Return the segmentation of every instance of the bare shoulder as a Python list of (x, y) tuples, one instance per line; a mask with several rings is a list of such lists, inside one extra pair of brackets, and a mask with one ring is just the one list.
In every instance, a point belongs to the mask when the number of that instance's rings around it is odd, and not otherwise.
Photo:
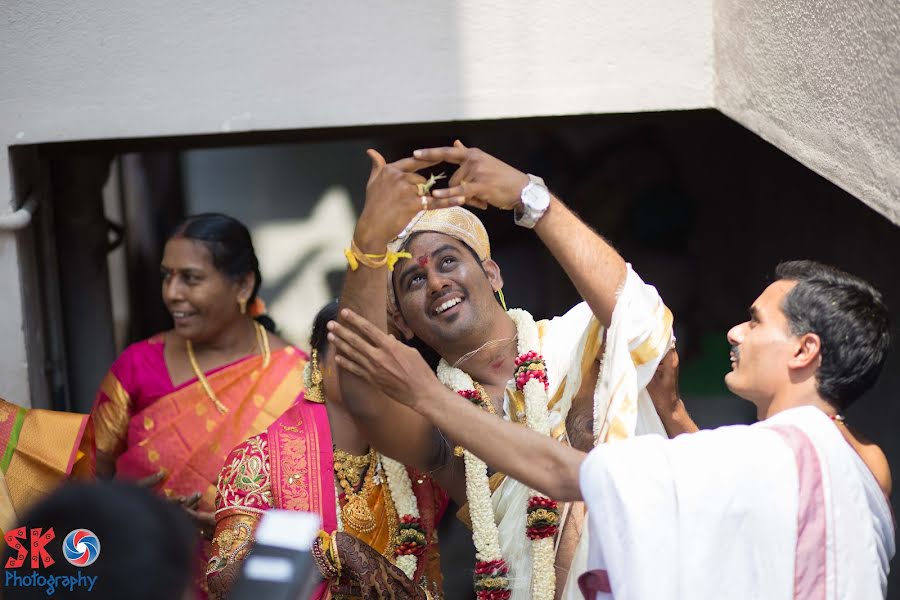
[(848, 427), (841, 427), (841, 430), (847, 440), (864, 462), (875, 477), (880, 486), (886, 495), (890, 496), (892, 488), (892, 480), (889, 463), (886, 456), (880, 447), (855, 430)]

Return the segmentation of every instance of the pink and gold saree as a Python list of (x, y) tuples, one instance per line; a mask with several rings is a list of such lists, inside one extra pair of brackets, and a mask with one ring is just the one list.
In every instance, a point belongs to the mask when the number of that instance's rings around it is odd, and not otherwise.
[[(303, 385), (302, 371), (308, 356), (292, 346), (271, 353), (270, 364), (264, 369), (262, 355), (251, 355), (205, 374), (217, 397), (227, 409), (226, 413), (219, 412), (196, 378), (177, 387), (173, 386), (164, 360), (164, 336), (161, 334), (128, 347), (115, 362), (101, 384), (92, 412), (92, 424), (82, 448), (87, 444), (97, 451), (116, 458), (116, 477), (135, 480), (155, 474), (163, 469), (166, 475), (156, 488), (165, 496), (187, 496), (201, 492), (199, 511), (210, 512), (214, 511), (215, 485), (225, 458), (233, 447), (250, 437), (263, 431), (301, 396)], [(204, 565), (210, 548), (207, 543)]]

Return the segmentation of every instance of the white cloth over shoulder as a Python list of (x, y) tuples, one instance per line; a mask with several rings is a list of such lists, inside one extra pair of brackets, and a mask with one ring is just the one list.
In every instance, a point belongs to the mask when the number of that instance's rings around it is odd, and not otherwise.
[(596, 447), (581, 466), (580, 483), (587, 507), (591, 542), (588, 571), (582, 583), (592, 591), (587, 598), (625, 600), (646, 599), (661, 600), (712, 598), (781, 600), (805, 598), (852, 600), (884, 598), (890, 561), (894, 553), (894, 526), (888, 502), (870, 471), (825, 414), (812, 406), (785, 411), (752, 426), (733, 426), (681, 436), (668, 441), (650, 436)]
[[(628, 264), (626, 279), (619, 294), (609, 330), (605, 331), (584, 301), (562, 316), (538, 323), (541, 340), (541, 351), (548, 369), (551, 429), (560, 431), (583, 378), (590, 372), (605, 336), (606, 345), (595, 406), (604, 416), (604, 436), (601, 441), (651, 433), (665, 436), (665, 431), (645, 388), (672, 342), (672, 315), (663, 303), (654, 287), (645, 284)], [(531, 598), (531, 543), (526, 536), (526, 507), (529, 487), (507, 477), (491, 496), (500, 536), (502, 554), (510, 567), (512, 600)], [(589, 543), (586, 528), (570, 567), (569, 583), (558, 581), (557, 586), (566, 586), (563, 598), (580, 598), (576, 578), (586, 568)], [(508, 396), (504, 407), (507, 417), (514, 418)]]

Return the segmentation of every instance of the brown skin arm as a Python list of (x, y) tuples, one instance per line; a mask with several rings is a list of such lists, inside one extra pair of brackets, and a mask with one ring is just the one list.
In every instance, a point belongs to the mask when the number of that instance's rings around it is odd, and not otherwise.
[[(612, 246), (583, 222), (556, 197), (551, 195), (550, 206), (535, 227), (535, 231), (560, 264), (599, 320), (605, 325), (609, 326), (616, 301), (616, 292), (624, 280), (626, 272), (625, 262)], [(450, 181), (447, 189), (433, 191), (436, 198), (463, 197), (470, 206), (485, 208), (489, 205), (504, 210), (512, 210), (521, 202), (521, 190), (530, 182), (526, 174), (476, 148), (466, 148), (458, 139), (452, 147), (417, 150), (413, 156), (424, 160), (449, 162), (460, 166)]]
[[(432, 471), (440, 466), (442, 441), (431, 424), (407, 406), (391, 401), (369, 382), (344, 369), (339, 373), (343, 402), (366, 439), (382, 453), (403, 463), (424, 471)], [(389, 242), (394, 239), (422, 208), (421, 198), (417, 195), (416, 184), (427, 181), (415, 171), (436, 163), (409, 158), (389, 164), (375, 150), (369, 150), (372, 168), (366, 191), (366, 202), (354, 234), (355, 243), (364, 253), (383, 254)], [(348, 269), (341, 297), (341, 308), (350, 308), (366, 318), (374, 327), (383, 332), (387, 330), (387, 297), (388, 271), (385, 267), (374, 269), (361, 265), (356, 270)], [(434, 474), (451, 494), (464, 490), (464, 483), (457, 485), (446, 477), (457, 470), (442, 469)], [(442, 208), (462, 204), (448, 199), (438, 200), (427, 197), (428, 209)]]
[(669, 437), (672, 438), (683, 433), (692, 433), (700, 430), (691, 418), (679, 394), (678, 381), (679, 355), (673, 347), (661, 361), (654, 375), (647, 386), (647, 390)]
[(360, 316), (348, 310), (342, 310), (342, 324), (332, 322), (330, 338), (338, 351), (336, 359), (340, 366), (381, 391), (384, 396), (404, 405), (421, 415), (441, 431), (484, 460), (488, 465), (557, 500), (580, 500), (579, 469), (586, 454), (525, 428), (502, 420), (481, 410), (442, 384), (417, 352), (384, 333)]

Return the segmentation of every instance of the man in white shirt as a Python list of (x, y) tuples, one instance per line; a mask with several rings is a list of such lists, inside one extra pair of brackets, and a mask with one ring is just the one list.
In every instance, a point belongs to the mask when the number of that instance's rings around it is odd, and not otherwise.
[(777, 278), (750, 307), (750, 319), (728, 331), (732, 349), (732, 371), (725, 376), (730, 390), (755, 404), (760, 422), (751, 426), (733, 426), (666, 439), (647, 435), (599, 446), (587, 454), (496, 419), (452, 393), (447, 393), (415, 352), (381, 333), (353, 313), (342, 314), (343, 325), (334, 324), (333, 334), (345, 342), (340, 365), (358, 374), (387, 395), (413, 408), (447, 435), (494, 467), (557, 500), (585, 499), (590, 531), (588, 569), (579, 580), (586, 598), (645, 599), (710, 598), (823, 598), (852, 600), (885, 596), (889, 561), (894, 553), (894, 525), (888, 502), (892, 482), (886, 458), (879, 448), (847, 427), (840, 413), (873, 385), (885, 361), (889, 340), (888, 311), (879, 292), (859, 278), (809, 260), (779, 264)]

